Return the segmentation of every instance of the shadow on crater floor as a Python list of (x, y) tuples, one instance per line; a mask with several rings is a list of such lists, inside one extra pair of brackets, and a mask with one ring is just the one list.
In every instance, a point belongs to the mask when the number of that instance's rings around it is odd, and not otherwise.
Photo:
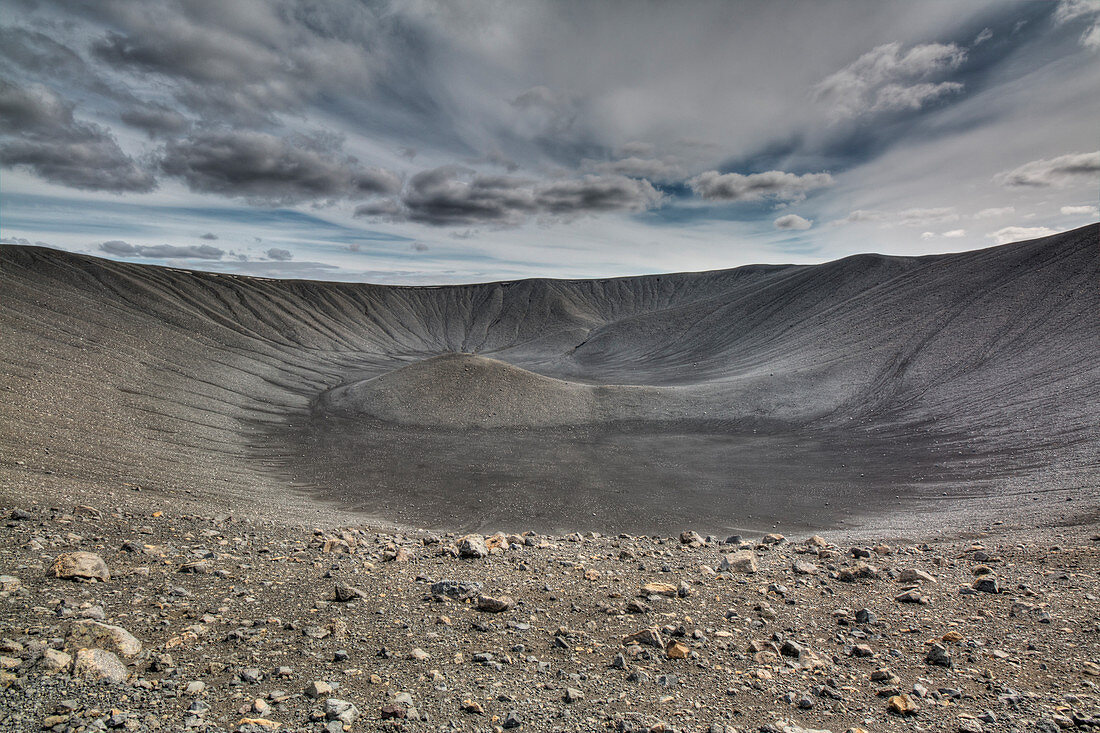
[(292, 460), (281, 461), (279, 468), (298, 490), (350, 508), (412, 526), (474, 530), (598, 531), (605, 533), (667, 533), (670, 527), (690, 527), (717, 535), (778, 530), (794, 532), (849, 526), (860, 517), (898, 510), (922, 495), (941, 495), (945, 489), (974, 496), (983, 489), (954, 442), (929, 438), (905, 440), (858, 438), (839, 432), (737, 432), (712, 423), (610, 425), (530, 430), (438, 429), (315, 417), (289, 426), (277, 437), (291, 448)]

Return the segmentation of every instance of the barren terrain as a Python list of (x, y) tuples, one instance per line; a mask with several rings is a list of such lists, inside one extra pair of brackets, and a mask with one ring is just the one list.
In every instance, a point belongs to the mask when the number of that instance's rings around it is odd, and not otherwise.
[(1095, 225), (1051, 237), (968, 253), (912, 258), (866, 255), (817, 266), (753, 266), (734, 270), (593, 281), (528, 281), (427, 289), (267, 280), (118, 263), (33, 247), (0, 246), (0, 729), (17, 731), (327, 731), (389, 730), (676, 731), (1053, 731), (1100, 728), (1100, 477), (1100, 249)]

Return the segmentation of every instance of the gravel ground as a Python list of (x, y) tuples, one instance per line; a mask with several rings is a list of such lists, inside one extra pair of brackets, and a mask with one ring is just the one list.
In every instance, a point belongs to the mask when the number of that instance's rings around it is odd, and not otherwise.
[[(0, 537), (0, 680), (0, 726), (5, 730), (365, 731), (369, 730), (696, 731), (850, 730), (1043, 731), (1100, 728), (1100, 538), (1094, 525), (1024, 533), (1002, 527), (925, 544), (791, 537), (722, 538), (523, 534), (463, 537), (352, 526), (309, 528), (247, 516), (185, 514), (179, 507), (46, 506), (28, 501), (5, 508)], [(57, 558), (83, 552), (59, 571), (101, 576), (95, 580), (54, 577)]]

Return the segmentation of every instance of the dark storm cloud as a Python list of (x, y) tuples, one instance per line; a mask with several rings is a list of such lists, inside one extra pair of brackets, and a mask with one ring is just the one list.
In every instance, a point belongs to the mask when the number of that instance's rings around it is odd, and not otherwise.
[(0, 54), (7, 61), (27, 71), (61, 73), (71, 76), (86, 74), (86, 65), (82, 58), (71, 49), (41, 32), (17, 27), (0, 28)]
[(46, 181), (80, 189), (113, 192), (148, 192), (157, 186), (152, 175), (124, 153), (108, 130), (96, 124), (77, 120), (73, 115), (73, 105), (65, 101), (50, 89), (39, 85), (24, 88), (0, 79), (0, 162), (3, 166), (27, 168)]
[(73, 49), (38, 30), (14, 26), (0, 28), (0, 69), (9, 81), (50, 79), (57, 82), (58, 88), (62, 86), (81, 89), (85, 92), (123, 103), (133, 103), (134, 96), (124, 88), (108, 82)]
[(397, 199), (388, 198), (369, 202), (358, 206), (355, 211), (355, 216), (366, 217), (371, 217), (392, 220), (398, 220), (402, 219), (405, 212), (401, 204)]
[(72, 105), (65, 102), (50, 90), (40, 86), (28, 88), (20, 87), (0, 79), (0, 134), (49, 134), (73, 125)]
[(339, 155), (332, 144), (303, 138), (291, 140), (266, 133), (244, 131), (202, 132), (168, 144), (160, 167), (167, 175), (182, 178), (193, 191), (222, 194), (268, 204), (286, 204), (310, 201), (355, 198), (376, 194), (392, 194), (400, 189), (401, 181), (397, 175), (384, 169), (360, 166), (354, 159)]
[[(570, 171), (672, 184), (705, 170), (742, 170), (721, 165), (719, 148), (711, 143), (707, 161), (674, 153), (671, 140), (611, 143), (618, 135), (617, 125), (651, 118), (660, 129), (677, 129), (694, 96), (717, 100), (705, 81), (680, 79), (674, 87), (687, 95), (679, 104), (664, 104), (665, 91), (617, 60), (631, 55), (595, 31), (601, 23), (619, 27), (624, 20), (606, 12), (584, 13), (521, 3), (503, 16), (488, 5), (457, 11), (444, 5), (398, 6), (337, 0), (324, 3), (248, 0), (229, 3), (154, 0), (144, 3), (78, 3), (63, 6), (69, 23), (79, 16), (85, 24), (80, 49), (103, 76), (146, 87), (139, 96), (161, 95), (153, 101), (127, 105), (113, 116), (153, 137), (169, 139), (187, 132), (188, 118), (228, 123), (279, 134), (289, 115), (334, 112), (366, 136), (384, 128), (399, 129), (404, 150), (451, 148), (450, 159), (494, 164), (508, 171), (549, 169), (530, 162), (552, 161)], [(867, 105), (874, 109), (918, 107), (933, 92), (918, 85), (942, 83), (928, 77), (955, 67), (966, 53), (950, 43), (903, 44), (899, 41), (846, 57), (848, 65), (821, 81), (820, 95), (838, 110)], [(246, 166), (239, 179), (222, 170), (197, 139), (170, 144), (163, 171), (182, 177), (194, 190), (269, 203), (289, 203), (339, 197), (341, 185), (316, 174), (316, 162), (291, 163), (290, 180), (282, 187)], [(605, 65), (584, 70), (585, 79), (607, 77), (615, 94), (595, 93), (603, 87), (548, 71), (545, 82), (515, 84), (508, 93), (480, 88), (479, 79), (493, 80), (513, 62), (525, 63), (524, 44), (542, 47), (542, 31), (562, 32), (590, 14), (591, 28), (560, 39), (563, 57), (599, 36), (601, 45), (609, 43)], [(709, 7), (692, 20), (682, 14), (657, 12), (632, 19), (627, 28), (644, 36), (671, 22), (696, 31), (713, 25), (715, 34), (732, 19), (729, 14)], [(693, 134), (731, 129), (722, 119), (729, 110), (710, 109), (691, 116)], [(361, 192), (384, 193), (393, 186), (375, 175), (365, 175)], [(515, 47), (486, 43), (483, 25), (515, 41)], [(486, 218), (513, 219), (524, 207), (518, 203)], [(660, 46), (652, 51), (675, 56), (675, 48)], [(73, 64), (84, 64), (78, 54), (68, 53)]]
[(620, 176), (606, 176), (588, 175), (580, 178), (553, 182), (536, 188), (536, 199), (540, 209), (554, 215), (569, 216), (618, 211), (641, 211), (653, 205), (660, 199), (660, 195), (651, 184), (643, 180), (636, 180)]
[[(531, 183), (522, 179), (489, 175), (475, 175), (466, 180), (459, 178), (473, 173), (467, 169), (448, 166), (419, 173), (412, 177), (399, 202), (387, 202), (388, 211), (384, 214), (394, 218), (439, 226), (479, 224), (517, 225), (537, 210)], [(360, 215), (377, 215), (378, 209), (372, 209), (368, 207), (357, 211)]]
[(113, 138), (101, 128), (88, 126), (74, 131), (71, 135), (49, 139), (17, 139), (0, 143), (0, 160), (5, 167), (25, 167), (46, 181), (78, 189), (117, 193), (130, 192), (149, 192), (157, 186), (150, 173), (141, 169), (119, 149)]
[(123, 122), (133, 127), (143, 130), (150, 138), (165, 137), (171, 137), (185, 132), (191, 125), (185, 116), (174, 110), (158, 106), (133, 107), (121, 113), (120, 117)]
[[(885, 247), (906, 248), (921, 213), (952, 205), (959, 217), (1012, 202), (1023, 219), (992, 224), (1049, 224), (1039, 209), (1087, 202), (1078, 192), (1047, 203), (1051, 187), (1092, 180), (1067, 168), (1011, 170), (1023, 163), (1096, 148), (1093, 47), (1096, 0), (1064, 0), (1059, 3), (936, 0), (899, 4), (888, 14), (869, 14), (861, 0), (786, 3), (698, 1), (644, 4), (477, 0), (461, 3), (431, 0), (10, 0), (0, 21), (0, 78), (23, 89), (49, 88), (63, 113), (23, 119), (0, 140), (3, 162), (64, 185), (113, 191), (148, 191), (160, 179), (159, 204), (239, 212), (235, 221), (186, 222), (168, 215), (151, 230), (139, 210), (124, 216), (128, 226), (80, 242), (110, 239), (187, 244), (207, 230), (238, 239), (262, 238), (249, 252), (269, 266), (307, 262), (312, 234), (289, 240), (272, 216), (312, 205), (334, 205), (325, 215), (336, 219), (353, 209), (433, 247), (425, 262), (444, 256), (435, 242), (463, 235), (462, 248), (501, 261), (505, 246), (492, 229), (610, 214), (600, 224), (577, 223), (577, 235), (603, 242), (577, 259), (579, 269), (635, 261), (641, 227), (662, 226), (662, 246), (645, 266), (684, 266), (729, 261), (732, 241), (794, 241), (803, 223), (776, 205), (814, 195), (813, 205), (797, 209), (825, 250), (854, 246), (851, 230), (827, 225), (838, 219), (878, 229)], [(23, 230), (13, 228), (12, 194), (42, 193), (39, 183), (4, 170), (5, 232), (37, 238), (48, 217), (28, 203)], [(567, 231), (528, 226), (508, 237), (525, 252), (567, 241)], [(260, 255), (272, 246), (288, 247), (295, 259), (285, 264)], [(423, 231), (421, 224), (452, 228), (442, 234)], [(54, 214), (72, 228), (92, 224)], [(340, 247), (351, 240), (324, 230)], [(106, 203), (105, 195), (76, 197)]]
[(126, 256), (156, 259), (195, 259), (220, 260), (225, 254), (224, 250), (208, 245), (189, 246), (159, 245), (136, 245), (120, 240), (110, 240), (99, 245), (99, 250), (105, 253), (120, 256)]
[(89, 6), (89, 11), (111, 27), (90, 43), (93, 57), (118, 70), (158, 76), (176, 86), (175, 96), (195, 111), (248, 120), (271, 120), (274, 113), (298, 108), (324, 92), (353, 92), (364, 87), (369, 81), (369, 54), (364, 50), (372, 35), (372, 20), (377, 21), (371, 8), (357, 3), (333, 2), (323, 9), (307, 3), (269, 3), (256, 0), (235, 0), (231, 3), (198, 2), (186, 3), (112, 3)]
[(543, 182), (513, 177), (477, 174), (470, 170), (453, 166), (446, 166), (419, 173), (411, 178), (400, 198), (368, 203), (358, 208), (355, 214), (442, 226), (494, 225), (517, 226), (532, 216), (541, 216), (569, 218), (591, 214), (621, 211), (639, 211), (654, 205), (661, 197), (649, 182), (618, 176), (584, 176), (580, 178)]
[(717, 171), (707, 171), (687, 181), (688, 186), (699, 196), (709, 200), (732, 201), (752, 201), (768, 198), (784, 200), (797, 200), (803, 198), (807, 192), (833, 185), (833, 177), (828, 173), (810, 173), (801, 175), (774, 170), (747, 175), (733, 173), (721, 174)]

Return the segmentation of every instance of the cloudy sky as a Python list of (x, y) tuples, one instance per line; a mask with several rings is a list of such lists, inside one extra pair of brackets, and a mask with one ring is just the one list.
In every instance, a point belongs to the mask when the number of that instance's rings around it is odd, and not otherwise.
[(819, 262), (859, 252), (913, 254), (963, 250), (1039, 236), (1096, 221), (1100, 178), (1100, 0), (1048, 2), (706, 2), (343, 0), (151, 0), (146, 2), (6, 0), (0, 9), (0, 238), (7, 243), (36, 243), (123, 260), (270, 276), (400, 283), (442, 283), (537, 276), (584, 277), (723, 268), (756, 262)]

